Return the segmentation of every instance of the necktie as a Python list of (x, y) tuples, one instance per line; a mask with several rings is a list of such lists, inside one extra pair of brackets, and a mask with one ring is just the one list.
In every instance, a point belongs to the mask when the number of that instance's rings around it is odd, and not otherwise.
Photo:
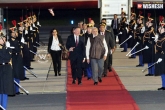
[(78, 37), (76, 35), (76, 47), (78, 44)]

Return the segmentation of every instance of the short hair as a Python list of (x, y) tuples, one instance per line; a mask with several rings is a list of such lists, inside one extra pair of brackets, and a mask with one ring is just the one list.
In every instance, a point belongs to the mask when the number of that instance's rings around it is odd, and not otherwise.
[(96, 29), (97, 30), (99, 29), (96, 27), (92, 27), (92, 31)]
[(117, 14), (114, 14), (114, 16), (117, 16)]
[(103, 18), (101, 19), (106, 21), (106, 18)]

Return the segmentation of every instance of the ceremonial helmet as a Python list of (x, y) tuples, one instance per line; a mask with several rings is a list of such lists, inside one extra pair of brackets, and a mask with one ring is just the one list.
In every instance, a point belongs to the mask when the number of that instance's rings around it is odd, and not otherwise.
[(142, 16), (142, 11), (139, 11), (139, 14), (138, 19), (139, 19), (143, 20), (144, 16)]
[(148, 13), (148, 21), (152, 23), (154, 23), (154, 19), (152, 18), (151, 17), (151, 13)]

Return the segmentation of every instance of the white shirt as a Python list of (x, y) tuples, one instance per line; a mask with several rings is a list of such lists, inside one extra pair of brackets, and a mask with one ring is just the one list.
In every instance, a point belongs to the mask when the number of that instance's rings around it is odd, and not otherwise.
[(104, 32), (100, 32), (100, 35), (104, 35), (105, 34), (105, 30)]
[[(77, 42), (79, 42), (79, 36), (74, 35), (75, 43), (76, 43), (76, 39), (77, 39)], [(77, 38), (76, 38), (77, 37)]]
[(51, 50), (57, 51), (62, 49), (60, 47), (59, 45), (59, 42), (58, 37), (56, 40), (53, 35), (53, 42), (52, 40)]
[[(91, 47), (90, 38), (88, 38), (86, 48), (86, 55), (87, 59), (89, 59), (90, 47)], [(104, 37), (103, 42), (105, 48), (105, 52), (104, 56), (107, 56), (108, 52), (108, 49), (107, 44)], [(95, 37), (94, 35), (93, 38)]]
[(87, 31), (88, 30), (82, 30), (82, 31), (84, 35)]

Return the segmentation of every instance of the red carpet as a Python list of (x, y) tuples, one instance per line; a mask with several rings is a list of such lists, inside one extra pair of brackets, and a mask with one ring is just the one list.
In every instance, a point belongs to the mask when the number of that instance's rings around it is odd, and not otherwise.
[(102, 83), (98, 83), (98, 85), (93, 85), (93, 80), (87, 80), (87, 78), (83, 78), (82, 81), (82, 85), (78, 85), (77, 82), (73, 86), (72, 82), (71, 71), (69, 60), (67, 64), (68, 68), (67, 87), (67, 93), (66, 110), (140, 110), (135, 102), (120, 80), (118, 76), (115, 71), (108, 73), (108, 77), (102, 78)]

